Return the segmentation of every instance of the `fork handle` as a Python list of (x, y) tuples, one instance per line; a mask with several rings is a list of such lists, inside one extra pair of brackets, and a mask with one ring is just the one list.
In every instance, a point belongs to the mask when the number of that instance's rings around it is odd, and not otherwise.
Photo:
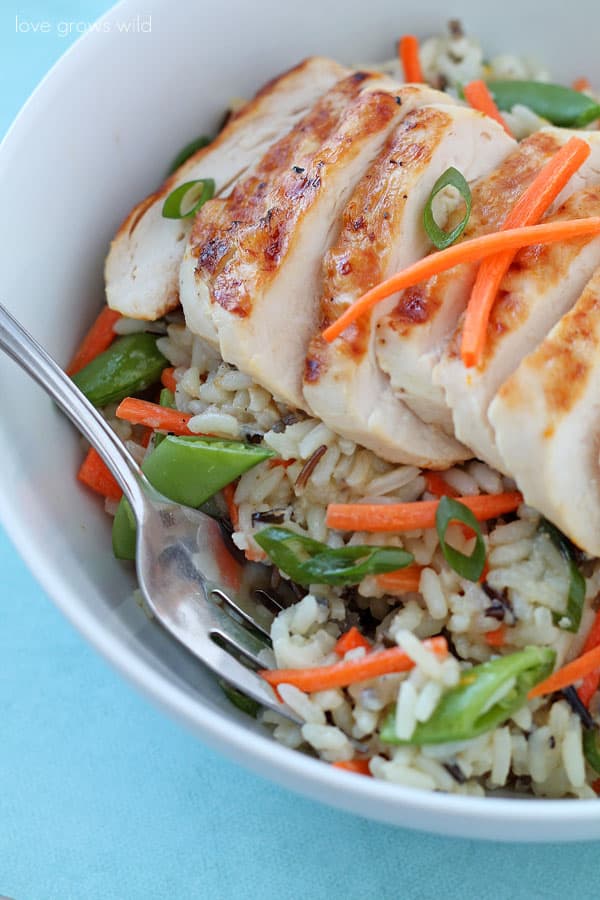
[(71, 380), (43, 348), (8, 311), (4, 306), (0, 303), (0, 348), (30, 375), (56, 403), (100, 455), (120, 485), (129, 501), (138, 520), (142, 515), (144, 504), (143, 487), (147, 482), (138, 464), (106, 421)]

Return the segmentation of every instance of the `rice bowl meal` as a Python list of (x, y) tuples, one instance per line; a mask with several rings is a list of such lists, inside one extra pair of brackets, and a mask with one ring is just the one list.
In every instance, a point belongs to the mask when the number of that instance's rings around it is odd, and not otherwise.
[[(227, 696), (271, 729), (276, 740), (352, 772), (418, 788), (470, 795), (503, 792), (550, 797), (595, 798), (600, 778), (600, 505), (597, 493), (596, 378), (600, 325), (600, 102), (589, 85), (557, 86), (537, 63), (506, 55), (487, 61), (477, 40), (452, 21), (447, 34), (418, 42), (411, 35), (400, 39), (398, 58), (380, 65), (347, 67), (324, 57), (311, 57), (269, 82), (251, 101), (235, 103), (217, 137), (197, 139), (178, 156), (164, 185), (133, 209), (112, 241), (105, 269), (107, 303), (68, 369), (74, 380), (114, 427), (159, 492), (225, 520), (233, 542), (248, 560), (269, 567), (271, 583), (295, 599), (273, 619), (263, 675), (304, 724), (298, 725), (229, 691)], [(88, 451), (78, 478), (106, 499), (116, 557), (129, 561), (135, 556), (135, 521), (118, 485), (93, 450)]]

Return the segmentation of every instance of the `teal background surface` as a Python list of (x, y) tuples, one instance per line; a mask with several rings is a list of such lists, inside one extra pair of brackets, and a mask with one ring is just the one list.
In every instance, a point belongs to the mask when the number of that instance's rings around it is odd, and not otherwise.
[[(598, 845), (498, 845), (440, 838), (376, 824), (305, 800), (252, 775), (215, 754), (152, 707), (110, 669), (56, 611), (0, 529), (0, 894), (19, 900), (236, 900), (240, 898), (267, 900), (364, 900), (368, 898), (415, 900), (503, 900), (507, 898), (588, 898), (597, 897)], [(4, 132), (35, 85), (72, 40), (60, 23), (89, 23), (109, 6), (101, 0), (13, 4), (3, 0), (0, 10), (0, 135)], [(18, 22), (50, 22), (50, 32), (17, 31)]]

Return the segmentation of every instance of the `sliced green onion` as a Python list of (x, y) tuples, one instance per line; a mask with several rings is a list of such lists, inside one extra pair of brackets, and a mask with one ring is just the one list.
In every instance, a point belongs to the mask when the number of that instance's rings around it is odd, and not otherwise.
[(300, 585), (321, 584), (339, 585), (359, 583), (366, 575), (380, 574), (406, 567), (414, 560), (414, 556), (401, 548), (370, 546), (348, 546), (340, 548), (332, 548), (323, 543), (301, 535), (282, 527), (273, 526), (260, 531), (254, 538), (278, 568)]
[(215, 183), (213, 179), (207, 178), (184, 183), (170, 193), (163, 204), (162, 213), (163, 217), (175, 219), (187, 218), (193, 215), (214, 195)]
[(182, 148), (173, 161), (170, 167), (168, 174), (172, 174), (185, 162), (194, 154), (199, 150), (211, 143), (211, 138), (204, 136), (200, 136)]
[(542, 519), (540, 523), (540, 529), (548, 535), (567, 563), (569, 571), (569, 590), (565, 614), (555, 613), (554, 620), (557, 625), (565, 618), (569, 618), (569, 626), (561, 626), (565, 630), (575, 634), (579, 629), (583, 612), (586, 589), (585, 580), (576, 563), (577, 548), (559, 529), (546, 519)]
[[(469, 220), (471, 209), (471, 191), (467, 182), (462, 174), (454, 167), (450, 167), (441, 175), (435, 183), (425, 206), (423, 214), (423, 225), (431, 241), (437, 249), (445, 249), (455, 242), (463, 232)], [(458, 190), (465, 204), (466, 210), (463, 218), (449, 233), (441, 228), (434, 219), (432, 207), (433, 201), (437, 194), (448, 186), (452, 186)]]
[[(442, 552), (449, 565), (462, 577), (473, 582), (478, 581), (484, 569), (486, 558), (486, 550), (479, 524), (473, 513), (465, 505), (454, 499), (446, 496), (441, 498), (436, 513), (436, 527)], [(453, 521), (460, 522), (473, 530), (476, 536), (476, 544), (472, 553), (469, 557), (446, 543), (445, 537), (448, 526)]]

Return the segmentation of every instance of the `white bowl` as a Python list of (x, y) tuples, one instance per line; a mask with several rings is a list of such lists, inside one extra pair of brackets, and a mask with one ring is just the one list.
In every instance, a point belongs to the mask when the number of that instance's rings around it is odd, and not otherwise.
[[(255, 4), (234, 0), (204, 6), (190, 0), (174, 3), (125, 0), (68, 52), (33, 94), (0, 149), (0, 244), (3, 250), (0, 296), (57, 359), (65, 362), (102, 299), (102, 266), (109, 239), (125, 213), (159, 181), (176, 150), (197, 134), (213, 129), (230, 97), (247, 93), (307, 54), (322, 53), (347, 61), (385, 58), (393, 52), (393, 38), (406, 30), (425, 35), (442, 30), (448, 14), (442, 0), (425, 0), (403, 16), (398, 5), (386, 0), (338, 3), (310, 0), (294, 5), (268, 0)], [(229, 705), (202, 667), (146, 617), (130, 598), (133, 580), (111, 556), (109, 523), (97, 501), (74, 482), (81, 453), (76, 434), (43, 393), (4, 357), (0, 361), (1, 396), (0, 461), (4, 485), (0, 498), (2, 521), (36, 576), (67, 617), (125, 676), (208, 743), (257, 772), (316, 799), (385, 822), (459, 836), (514, 840), (574, 840), (600, 837), (600, 808), (592, 801), (549, 801), (458, 797), (423, 792), (350, 775), (276, 744), (256, 725)], [(596, 47), (598, 14), (591, 0), (574, 0), (567, 16), (557, 0), (545, 4), (542, 16), (538, 0), (506, 0), (496, 21), (487, 16), (486, 4), (457, 0), (451, 9), (493, 54), (502, 51), (539, 56), (560, 80), (585, 75), (600, 85), (600, 61)]]

